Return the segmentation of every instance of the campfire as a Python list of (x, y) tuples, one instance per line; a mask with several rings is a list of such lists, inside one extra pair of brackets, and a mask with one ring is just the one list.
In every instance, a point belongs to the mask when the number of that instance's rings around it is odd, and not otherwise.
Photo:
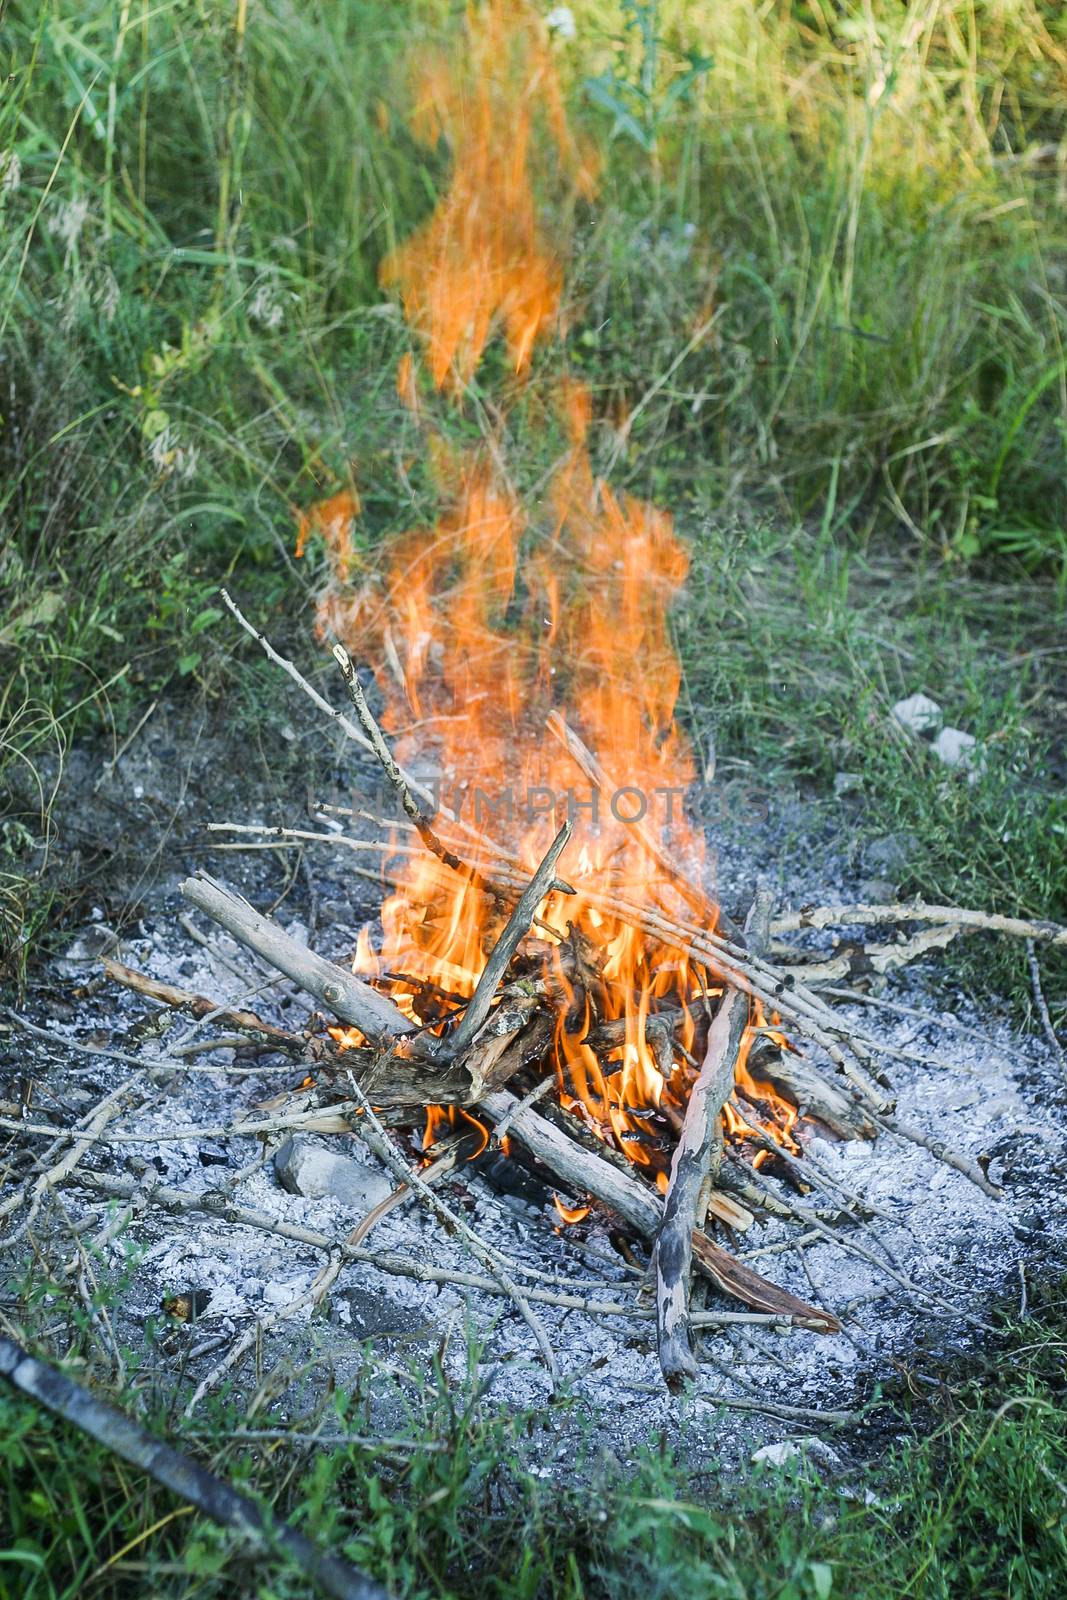
[[(204, 873), (182, 884), (185, 899), (300, 987), (323, 1009), (299, 1035), (249, 1014), (215, 1007), (222, 1024), (298, 1057), (302, 1081), (266, 1107), (289, 1127), (358, 1134), (397, 1177), (396, 1194), (361, 1220), (345, 1247), (355, 1253), (388, 1207), (414, 1192), (456, 1235), (528, 1322), (551, 1373), (556, 1361), (534, 1311), (539, 1295), (441, 1199), (440, 1184), (494, 1149), (548, 1177), (556, 1196), (550, 1226), (581, 1231), (597, 1225), (647, 1247), (661, 1369), (672, 1390), (698, 1374), (690, 1284), (696, 1271), (754, 1319), (832, 1333), (841, 1327), (833, 1308), (801, 1301), (740, 1260), (733, 1246), (762, 1211), (833, 1237), (832, 1223), (864, 1214), (856, 1196), (836, 1189), (830, 1212), (807, 1201), (813, 1179), (798, 1124), (808, 1118), (839, 1139), (911, 1139), (995, 1194), (976, 1163), (897, 1117), (885, 1069), (894, 1052), (833, 1009), (819, 986), (880, 974), (997, 920), (938, 906), (815, 908), (778, 917), (765, 889), (732, 921), (717, 901), (702, 831), (687, 816), (686, 797), (699, 776), (691, 745), (675, 716), (682, 674), (670, 633), (670, 609), (686, 579), (687, 557), (667, 511), (617, 491), (592, 465), (595, 400), (578, 381), (558, 380), (539, 408), (567, 442), (534, 501), (525, 504), (507, 470), (506, 414), (490, 419), (471, 383), (495, 334), (501, 334), (514, 372), (512, 394), (528, 395), (538, 342), (565, 338), (562, 259), (544, 241), (534, 189), (532, 124), (545, 122), (568, 205), (592, 197), (595, 163), (568, 126), (541, 24), (520, 9), (493, 4), (472, 23), (465, 62), (427, 64), (418, 85), (415, 133), (450, 146), (453, 180), (429, 221), (386, 262), (382, 280), (398, 291), (413, 333), (396, 382), (437, 480), (443, 511), (435, 526), (388, 536), (370, 561), (360, 544), (360, 503), (354, 483), (299, 513), (298, 554), (321, 546), (326, 558), (316, 629), (335, 657), (351, 710), (342, 715), (225, 599), (236, 619), (346, 737), (377, 763), (382, 793), (313, 804), (314, 830), (218, 823), (222, 831), (325, 843), (363, 862), (377, 853), (386, 894), (379, 922), (363, 928), (349, 970), (318, 956)], [(788, 933), (848, 923), (913, 929), (908, 935), (818, 952), (782, 940)], [(466, 455), (447, 452), (432, 426), (438, 392), (453, 396), (479, 426), (482, 443)], [(162, 1001), (213, 1010), (211, 1000), (175, 990), (111, 962), (111, 976)], [(640, 406), (615, 421), (617, 457)]]
[[(396, 821), (380, 847), (391, 883), (378, 928), (364, 928), (348, 974), (302, 949), (221, 886), (201, 876), (182, 886), (188, 900), (302, 986), (337, 1020), (301, 1048), (315, 1057), (305, 1099), (341, 1101), (325, 1124), (367, 1131), (405, 1186), (416, 1180), (380, 1126), (422, 1126), (423, 1182), (494, 1144), (552, 1174), (561, 1228), (606, 1211), (653, 1244), (659, 1358), (669, 1386), (696, 1374), (688, 1305), (693, 1267), (752, 1310), (827, 1332), (840, 1326), (831, 1311), (806, 1304), (761, 1277), (709, 1236), (712, 1225), (743, 1233), (758, 1208), (778, 1206), (767, 1188), (768, 1164), (805, 1190), (796, 1118), (814, 1115), (841, 1137), (871, 1137), (893, 1108), (878, 1067), (878, 1043), (846, 1028), (797, 968), (771, 959), (771, 897), (760, 891), (739, 928), (708, 891), (703, 835), (687, 818), (684, 798), (697, 777), (691, 746), (674, 717), (682, 673), (670, 637), (669, 610), (686, 577), (686, 554), (666, 511), (614, 491), (590, 464), (591, 394), (567, 380), (548, 399), (569, 441), (536, 507), (524, 506), (508, 475), (500, 425), (483, 424), (483, 447), (465, 456), (448, 455), (422, 415), (422, 384), (464, 400), (492, 336), (501, 331), (519, 385), (529, 379), (537, 341), (562, 337), (563, 262), (544, 240), (534, 189), (532, 124), (544, 122), (571, 205), (592, 196), (596, 164), (569, 128), (550, 53), (535, 17), (495, 4), (472, 21), (465, 61), (424, 63), (416, 89), (415, 135), (451, 147), (452, 181), (429, 221), (386, 262), (382, 280), (398, 289), (416, 341), (396, 375), (399, 398), (417, 417), (447, 508), (435, 526), (390, 537), (370, 565), (358, 549), (359, 498), (351, 486), (300, 515), (298, 552), (319, 541), (328, 559), (316, 626), (339, 662), (355, 719), (334, 718), (378, 760)], [(329, 828), (345, 810), (379, 823), (382, 805), (323, 805), (313, 814)], [(383, 709), (376, 721), (349, 652), (371, 667)], [(826, 1076), (797, 1047), (809, 1040), (836, 1076)]]

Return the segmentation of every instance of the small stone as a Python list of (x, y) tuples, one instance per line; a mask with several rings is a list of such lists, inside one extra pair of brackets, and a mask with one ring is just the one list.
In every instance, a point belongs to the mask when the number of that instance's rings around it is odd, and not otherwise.
[(838, 1453), (830, 1446), (814, 1435), (777, 1442), (763, 1446), (755, 1451), (751, 1458), (753, 1464), (763, 1462), (770, 1466), (781, 1467), (798, 1460), (809, 1461), (822, 1471), (834, 1475), (844, 1470), (844, 1463)]
[(291, 1137), (286, 1139), (274, 1156), (275, 1173), (281, 1186), (290, 1193), (310, 1198), (331, 1198), (355, 1214), (362, 1215), (388, 1197), (394, 1187), (387, 1176), (349, 1157), (325, 1148), (303, 1137)]
[(833, 791), (836, 798), (860, 791), (864, 785), (862, 775), (846, 771), (839, 771), (834, 775), (833, 784)]
[(920, 735), (933, 733), (940, 725), (942, 718), (942, 711), (939, 704), (920, 692), (895, 703), (891, 710), (891, 715), (895, 722), (911, 734)]
[(954, 768), (958, 767), (974, 774), (981, 769), (982, 760), (975, 737), (960, 730), (950, 727), (943, 727), (933, 745), (934, 754), (946, 765)]
[(68, 947), (62, 959), (65, 964), (80, 966), (91, 964), (117, 949), (119, 942), (118, 935), (103, 922), (97, 922), (89, 925), (80, 932)]

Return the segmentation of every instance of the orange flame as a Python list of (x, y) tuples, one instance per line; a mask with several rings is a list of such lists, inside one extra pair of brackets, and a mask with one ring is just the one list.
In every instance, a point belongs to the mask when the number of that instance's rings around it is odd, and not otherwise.
[(562, 169), (577, 195), (592, 195), (595, 164), (570, 131), (544, 25), (528, 5), (494, 0), (487, 8), (468, 15), (466, 48), (459, 64), (437, 56), (421, 65), (412, 130), (430, 148), (446, 140), (452, 156), (452, 183), (428, 222), (384, 261), (382, 284), (397, 287), (410, 323), (427, 334), (429, 364), (435, 385), (465, 386), (475, 371), (495, 326), (502, 324), (515, 372), (527, 367), (534, 343), (557, 319), (563, 282), (560, 264), (541, 238), (531, 178), (531, 136), (534, 109), (542, 111)]
[[(703, 871), (703, 838), (684, 817), (680, 799), (695, 775), (690, 746), (673, 718), (682, 675), (669, 630), (669, 609), (687, 574), (687, 557), (666, 511), (613, 490), (593, 473), (587, 443), (594, 408), (585, 387), (565, 381), (557, 398), (570, 446), (549, 482), (543, 509), (530, 518), (495, 463), (429, 446), (448, 507), (435, 527), (398, 534), (384, 547), (380, 576), (353, 587), (352, 519), (342, 494), (301, 518), (300, 547), (311, 530), (322, 532), (333, 573), (319, 605), (318, 626), (375, 663), (389, 733), (400, 764), (429, 763), (440, 781), (459, 854), (491, 874), (500, 861), (482, 847), (489, 833), (520, 875), (528, 877), (564, 816), (575, 830), (562, 870), (578, 893), (547, 896), (538, 913), (549, 950), (544, 976), (563, 997), (553, 1049), (561, 1103), (664, 1186), (670, 1146), (693, 1080), (683, 1058), (693, 1047), (709, 991), (708, 976), (683, 949), (652, 940), (602, 905), (607, 893), (688, 921), (695, 898), (662, 869), (664, 853), (696, 884)], [(397, 286), (411, 324), (422, 335), (433, 384), (460, 389), (469, 381), (496, 326), (502, 328), (517, 371), (527, 368), (534, 344), (557, 324), (564, 268), (541, 234), (531, 179), (534, 107), (540, 107), (572, 193), (591, 193), (593, 167), (569, 131), (541, 22), (524, 5), (495, 0), (468, 20), (468, 53), (458, 68), (438, 60), (423, 68), (415, 127), (428, 143), (446, 137), (452, 155), (452, 180), (430, 220), (386, 262), (383, 280)], [(472, 883), (421, 852), (403, 859), (401, 888), (383, 904), (381, 957), (361, 938), (356, 970), (403, 972), (461, 998), (471, 994), (507, 913)], [(749, 1078), (742, 1058), (737, 1085), (765, 1115), (771, 1135), (788, 1142), (791, 1109)], [(598, 765), (593, 773), (563, 740), (546, 735), (546, 719), (562, 707)], [(407, 354), (396, 381), (403, 404), (418, 412), (415, 360)], [(427, 1143), (458, 1114), (434, 1109), (427, 1123)], [(417, 990), (402, 983), (389, 992), (413, 1016)], [(582, 940), (593, 954), (589, 971), (578, 972)], [(726, 1128), (742, 1137), (743, 1123), (727, 1112)]]
[(561, 1200), (557, 1194), (553, 1193), (553, 1199), (556, 1210), (560, 1218), (565, 1224), (572, 1225), (584, 1220), (590, 1213), (590, 1207), (584, 1206), (573, 1208), (567, 1207)]

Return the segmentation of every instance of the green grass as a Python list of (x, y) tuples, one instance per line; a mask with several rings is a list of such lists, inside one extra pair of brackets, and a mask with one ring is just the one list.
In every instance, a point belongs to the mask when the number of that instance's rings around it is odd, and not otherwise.
[[(293, 1437), (254, 1445), (232, 1437), (251, 1424), (220, 1404), (191, 1427), (152, 1398), (152, 1385), (141, 1379), (120, 1398), (175, 1434), (179, 1442), (324, 1544), (347, 1555), (405, 1599), (638, 1600), (639, 1596), (744, 1600), (883, 1600), (890, 1595), (942, 1600), (1057, 1597), (1067, 1579), (1067, 1412), (1064, 1407), (1065, 1302), (1061, 1283), (1037, 1296), (1025, 1321), (1004, 1317), (999, 1334), (970, 1365), (942, 1366), (923, 1356), (901, 1374), (898, 1395), (872, 1412), (868, 1426), (836, 1446), (878, 1459), (825, 1483), (804, 1470), (758, 1472), (742, 1482), (714, 1466), (698, 1468), (656, 1438), (622, 1464), (591, 1452), (557, 1483), (530, 1470), (553, 1451), (552, 1418), (494, 1413), (473, 1376), (459, 1391), (415, 1369), (396, 1386), (408, 1416), (387, 1449), (366, 1437), (360, 1393), (339, 1393), (290, 1425)], [(5, 1600), (123, 1600), (127, 1597), (303, 1596), (307, 1584), (282, 1564), (250, 1565), (225, 1534), (186, 1512), (174, 1498), (25, 1402), (0, 1394), (0, 1418), (6, 1445), (0, 1468), (0, 1596)], [(307, 1443), (313, 1429), (353, 1434), (353, 1442), (336, 1448)]]
[[(1043, 644), (1063, 613), (1067, 575), (1063, 299), (1067, 254), (1056, 162), (1026, 157), (1064, 135), (1067, 28), (1060, 6), (947, 0), (933, 6), (616, 5), (592, 0), (576, 7), (577, 37), (554, 46), (575, 121), (604, 153), (599, 196), (572, 215), (545, 181), (546, 226), (567, 254), (569, 340), (538, 355), (533, 382), (513, 403), (502, 445), (520, 490), (538, 485), (559, 441), (542, 396), (564, 368), (580, 373), (595, 393), (594, 452), (615, 481), (676, 509), (698, 571), (680, 624), (695, 704), (713, 698), (725, 754), (823, 782), (834, 768), (860, 766), (879, 809), (924, 839), (912, 887), (1063, 915), (1063, 879), (1052, 861), (1063, 811), (1042, 816), (1040, 696), (1050, 680), (989, 663)], [(120, 739), (158, 694), (237, 692), (214, 589), (224, 579), (298, 631), (314, 573), (291, 560), (294, 510), (356, 478), (366, 509), (360, 532), (370, 561), (379, 538), (435, 513), (423, 438), (395, 398), (392, 373), (412, 339), (377, 285), (382, 256), (428, 214), (448, 175), (447, 151), (420, 146), (406, 128), (412, 57), (457, 35), (460, 19), (443, 3), (252, 4), (240, 33), (241, 7), (18, 0), (5, 11), (0, 190), (0, 518), (1, 789), (9, 795), (0, 844), (0, 909), (7, 976), (22, 978), (35, 940), (64, 905), (46, 858), (54, 778), (71, 739), (92, 728)], [(944, 807), (933, 775), (881, 745), (866, 712), (934, 670), (957, 714), (999, 737), (994, 776)], [(434, 428), (450, 440), (476, 440), (488, 405), (512, 387), (494, 346), (464, 404), (430, 405)], [(881, 610), (882, 660), (863, 649), (865, 572), (895, 598)], [(975, 817), (982, 844), (966, 860), (952, 845)], [(821, 684), (797, 658), (796, 639), (830, 668)], [(767, 582), (750, 585), (740, 567), (765, 553)], [(610, 423), (638, 408), (622, 450)], [(708, 629), (731, 643), (709, 666)], [(1025, 578), (1033, 604), (1024, 611), (1011, 592)], [(730, 624), (744, 583), (745, 628)]]

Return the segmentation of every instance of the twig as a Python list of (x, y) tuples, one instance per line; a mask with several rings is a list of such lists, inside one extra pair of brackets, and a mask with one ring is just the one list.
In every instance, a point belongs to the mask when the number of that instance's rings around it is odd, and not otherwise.
[(1067, 1083), (1067, 1061), (1052, 1023), (1042, 986), (1040, 969), (1033, 939), (1028, 939), (1026, 946), (1034, 1000), (1045, 1036), (1058, 1062), (1061, 1074)]
[[(247, 620), (224, 587), (219, 591), (224, 603), (244, 630), (260, 645), (266, 655), (287, 674), (321, 711), (325, 713), (348, 738), (369, 752), (375, 754), (372, 744), (345, 716), (334, 708), (300, 673), (293, 663), (278, 653), (268, 639)], [(433, 804), (430, 792), (407, 774), (403, 774), (408, 787), (426, 802)]]
[(808, 986), (834, 984), (849, 977), (876, 974), (881, 975), (919, 959), (932, 951), (944, 948), (957, 938), (971, 930), (957, 924), (925, 928), (908, 940), (860, 947), (848, 945), (821, 960), (817, 954), (810, 962), (803, 959), (803, 952), (785, 944), (777, 944), (772, 949), (784, 972), (794, 974)]
[(964, 1175), (984, 1193), (994, 1199), (1002, 1199), (1004, 1190), (990, 1182), (978, 1165), (965, 1155), (949, 1146), (934, 1136), (897, 1117), (880, 1117), (876, 1115), (872, 1118), (878, 1126), (904, 1140), (927, 1150), (943, 1163)]
[(341, 1558), (316, 1547), (303, 1535), (282, 1522), (269, 1521), (259, 1506), (228, 1484), (152, 1434), (126, 1414), (89, 1393), (51, 1365), (37, 1360), (12, 1340), (0, 1336), (0, 1375), (12, 1386), (160, 1483), (213, 1521), (240, 1534), (257, 1554), (269, 1555), (276, 1547), (308, 1578), (336, 1600), (388, 1600), (385, 1590)]
[(445, 1056), (450, 1059), (459, 1058), (473, 1044), (476, 1034), (488, 1015), (498, 986), (521, 940), (528, 933), (537, 908), (550, 890), (554, 880), (555, 863), (571, 837), (570, 823), (564, 822), (529, 883), (517, 902), (488, 959), (458, 1028), (446, 1041)]
[(105, 973), (114, 982), (169, 1007), (188, 1009), (199, 1021), (219, 1020), (232, 1027), (262, 1035), (289, 1049), (303, 1050), (305, 1041), (298, 1036), (264, 1021), (252, 1012), (234, 1009), (203, 996), (153, 979), (111, 958), (105, 957), (102, 962)]
[[(472, 865), (464, 861), (443, 843), (434, 831), (416, 801), (407, 782), (370, 710), (350, 657), (344, 646), (338, 643), (333, 648), (333, 655), (340, 669), (354, 710), (376, 756), (406, 815), (431, 853), (473, 886), (497, 898), (514, 898), (500, 883), (487, 877)], [(574, 893), (569, 885), (552, 885), (566, 892)]]
[(929, 905), (917, 902), (885, 905), (859, 904), (802, 909), (779, 917), (772, 923), (771, 934), (775, 935), (801, 930), (860, 924), (930, 922), (1002, 933), (1011, 936), (1063, 946), (1067, 944), (1067, 928), (1050, 921), (1030, 921), (951, 906)]
[(335, 1251), (309, 1287), (270, 1315), (257, 1321), (236, 1343), (222, 1360), (201, 1380), (185, 1408), (184, 1414), (188, 1419), (206, 1393), (218, 1383), (240, 1360), (247, 1351), (268, 1331), (279, 1323), (291, 1317), (307, 1305), (318, 1305), (338, 1276), (342, 1263), (341, 1253)]
[(247, 901), (202, 873), (181, 883), (180, 892), (189, 902), (307, 991), (344, 1021), (358, 1027), (368, 1038), (391, 1041), (414, 1031), (414, 1024), (388, 999), (344, 969), (302, 947), (269, 918), (256, 911)]
[[(659, 1361), (668, 1388), (675, 1391), (685, 1379), (695, 1379), (698, 1374), (689, 1326), (690, 1279), (693, 1236), (702, 1186), (714, 1176), (716, 1144), (721, 1153), (721, 1111), (732, 1089), (741, 1042), (749, 1019), (749, 999), (743, 992), (731, 987), (724, 996), (710, 1028), (703, 1064), (689, 1095), (682, 1131), (673, 1155), (661, 1224), (656, 1237), (655, 1254), (657, 1329)], [(772, 901), (769, 891), (759, 890), (744, 928), (749, 946), (758, 951), (766, 939)]]
[[(201, 1213), (240, 1226), (271, 1234), (321, 1252), (340, 1251), (345, 1260), (369, 1266), (386, 1274), (423, 1282), (470, 1288), (498, 1297), (511, 1298), (497, 1278), (432, 1265), (387, 1251), (378, 1251), (349, 1246), (305, 1226), (283, 1222), (267, 1213), (236, 1204), (216, 1189), (197, 1193), (161, 1185), (145, 1188), (134, 1179), (92, 1172), (79, 1174), (79, 1183), (110, 1195), (156, 1205), (168, 1211)], [(606, 1317), (652, 1319), (653, 1309), (632, 1303), (594, 1301), (576, 1293), (532, 1286), (524, 1287), (525, 1298), (536, 1303)], [(811, 1327), (811, 1322), (806, 1318), (777, 1311), (693, 1313), (693, 1327), (731, 1326), (735, 1324)]]

